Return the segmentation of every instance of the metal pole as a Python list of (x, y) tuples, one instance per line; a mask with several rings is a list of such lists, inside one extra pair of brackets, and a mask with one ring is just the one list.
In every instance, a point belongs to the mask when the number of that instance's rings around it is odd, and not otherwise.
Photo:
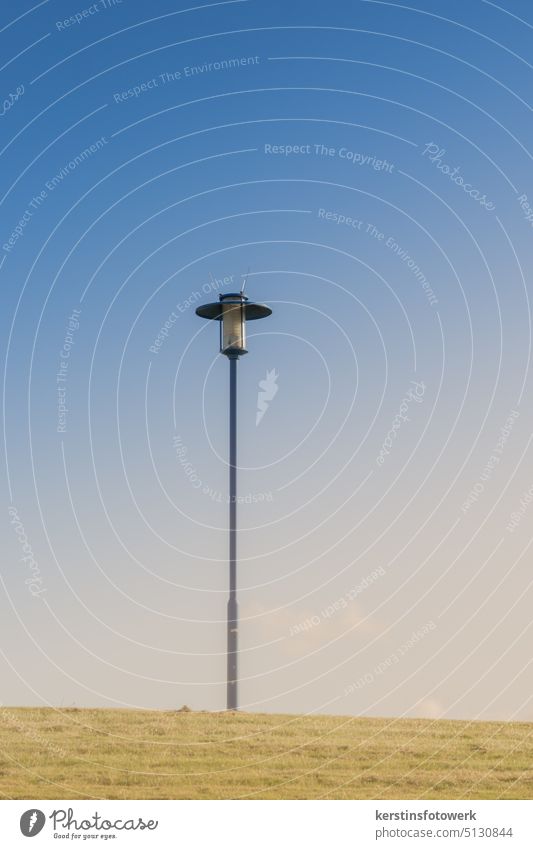
[(229, 426), (229, 585), (230, 594), (228, 602), (227, 621), (227, 710), (238, 710), (238, 671), (237, 667), (238, 633), (237, 576), (237, 435), (237, 356), (229, 357), (230, 371), (230, 403)]

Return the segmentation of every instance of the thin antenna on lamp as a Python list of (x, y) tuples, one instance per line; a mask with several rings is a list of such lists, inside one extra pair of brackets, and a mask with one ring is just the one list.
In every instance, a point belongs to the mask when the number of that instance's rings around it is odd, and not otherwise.
[(244, 293), (245, 288), (248, 281), (248, 278), (250, 274), (250, 267), (248, 267), (247, 273), (242, 277), (244, 277), (244, 281), (242, 285), (240, 294), (243, 295)]

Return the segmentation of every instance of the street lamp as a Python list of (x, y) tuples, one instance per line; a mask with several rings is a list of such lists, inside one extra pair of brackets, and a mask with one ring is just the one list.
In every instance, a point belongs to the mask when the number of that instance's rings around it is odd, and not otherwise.
[(230, 366), (229, 428), (229, 597), (227, 611), (227, 710), (238, 710), (238, 616), (237, 593), (237, 417), (237, 361), (241, 355), (246, 354), (246, 321), (268, 317), (273, 311), (265, 305), (249, 302), (247, 297), (241, 293), (220, 294), (218, 302), (207, 304), (197, 308), (196, 313), (199, 317), (220, 321), (220, 352), (228, 357)]

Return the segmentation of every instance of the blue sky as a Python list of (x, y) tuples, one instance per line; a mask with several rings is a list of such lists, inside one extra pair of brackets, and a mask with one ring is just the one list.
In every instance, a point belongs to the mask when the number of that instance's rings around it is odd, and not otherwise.
[[(531, 720), (530, 663), (531, 309), (532, 216), (531, 10), (526, 2), (345, 2), (294, 4), (250, 0), (205, 4), (99, 2), (87, 5), (47, 1), (3, 9), (1, 245), (5, 512), (2, 637), (3, 703), (222, 709), (225, 698), (225, 610), (227, 590), (227, 361), (217, 353), (217, 329), (195, 317), (195, 307), (237, 287), (249, 268), (247, 295), (272, 306), (272, 317), (249, 326), (249, 354), (239, 362), (239, 567), (242, 706), (245, 710)], [(256, 426), (259, 383), (274, 369), (278, 390)]]

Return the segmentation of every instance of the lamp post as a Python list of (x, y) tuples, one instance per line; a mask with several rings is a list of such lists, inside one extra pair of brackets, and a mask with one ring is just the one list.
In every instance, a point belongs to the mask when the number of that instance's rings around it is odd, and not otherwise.
[(230, 369), (229, 402), (229, 597), (227, 609), (227, 710), (238, 710), (238, 615), (237, 592), (237, 362), (240, 356), (247, 353), (246, 346), (246, 321), (255, 320), (269, 316), (272, 310), (265, 305), (249, 302), (248, 298), (241, 293), (220, 294), (218, 302), (207, 304), (197, 308), (196, 313), (199, 317), (220, 321), (220, 353), (228, 357)]

